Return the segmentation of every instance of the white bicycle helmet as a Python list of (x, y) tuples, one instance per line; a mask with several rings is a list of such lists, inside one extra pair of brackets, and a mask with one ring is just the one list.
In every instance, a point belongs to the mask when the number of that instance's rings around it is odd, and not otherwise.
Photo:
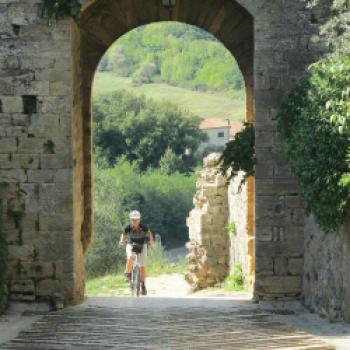
[(129, 216), (130, 220), (140, 220), (141, 216), (140, 212), (136, 210), (134, 210), (130, 212)]

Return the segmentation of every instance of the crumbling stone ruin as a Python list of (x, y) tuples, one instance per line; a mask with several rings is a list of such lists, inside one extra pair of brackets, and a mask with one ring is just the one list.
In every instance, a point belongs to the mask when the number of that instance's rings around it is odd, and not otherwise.
[(227, 185), (227, 180), (219, 173), (216, 164), (220, 155), (216, 153), (208, 155), (204, 160), (204, 168), (198, 175), (198, 179), (196, 187), (196, 193), (194, 197), (194, 208), (190, 213), (187, 223), (189, 230), (189, 236), (190, 240), (187, 245), (190, 252), (187, 256), (189, 263), (189, 271), (186, 275), (186, 279), (191, 286), (193, 290), (196, 290), (211, 286), (222, 281), (227, 276), (229, 269), (229, 238), (227, 232), (228, 208)]

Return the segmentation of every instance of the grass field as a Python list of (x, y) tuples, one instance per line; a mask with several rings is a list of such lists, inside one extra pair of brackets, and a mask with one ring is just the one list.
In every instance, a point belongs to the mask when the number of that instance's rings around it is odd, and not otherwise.
[(148, 98), (152, 98), (156, 100), (168, 100), (177, 104), (193, 113), (202, 117), (215, 117), (224, 119), (228, 118), (232, 121), (241, 122), (245, 120), (245, 95), (244, 91), (236, 92), (235, 95), (229, 96), (222, 93), (206, 92), (199, 92), (179, 87), (156, 83), (152, 84), (146, 84), (139, 86), (133, 86), (130, 78), (125, 78), (114, 76), (113, 73), (97, 72), (94, 79), (93, 90), (94, 95), (108, 93), (120, 89), (124, 89), (138, 95), (144, 95)]

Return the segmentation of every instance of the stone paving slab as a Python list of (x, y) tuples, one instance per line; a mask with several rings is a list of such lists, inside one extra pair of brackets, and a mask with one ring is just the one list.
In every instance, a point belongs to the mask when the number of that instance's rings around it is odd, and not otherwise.
[(21, 332), (18, 337), (1, 346), (2, 350), (66, 350), (143, 349), (156, 350), (235, 349), (272, 349), (299, 350), (303, 349), (318, 350), (330, 350), (335, 348), (304, 332), (288, 326), (274, 318), (278, 310), (270, 310), (262, 309), (248, 301), (209, 299), (127, 298), (88, 298), (84, 304), (59, 311), (47, 313), (33, 323), (31, 328)]

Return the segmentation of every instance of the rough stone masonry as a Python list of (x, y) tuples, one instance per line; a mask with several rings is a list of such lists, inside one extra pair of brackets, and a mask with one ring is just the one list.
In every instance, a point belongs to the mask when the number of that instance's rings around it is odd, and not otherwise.
[(319, 6), (312, 11), (306, 8), (306, 0), (284, 0), (178, 0), (175, 8), (170, 12), (163, 8), (159, 0), (91, 0), (84, 3), (81, 20), (82, 31), (69, 19), (62, 20), (50, 26), (39, 15), (40, 0), (0, 0), (0, 194), (5, 232), (9, 246), (8, 269), (8, 286), (11, 300), (52, 300), (53, 296), (61, 297), (66, 304), (78, 303), (84, 296), (84, 255), (93, 234), (93, 219), (91, 155), (92, 149), (91, 126), (91, 88), (95, 69), (105, 50), (122, 35), (140, 25), (163, 20), (175, 20), (199, 26), (216, 36), (235, 56), (245, 78), (247, 97), (247, 120), (255, 123), (257, 163), (255, 181), (254, 212), (255, 256), (255, 278), (254, 293), (257, 298), (294, 298), (303, 296), (304, 215), (298, 196), (298, 188), (287, 161), (281, 153), (275, 125), (275, 117), (282, 99), (295, 83), (306, 74), (306, 67), (324, 54), (324, 45), (319, 36), (319, 26), (329, 14), (327, 6)]
[(191, 212), (187, 220), (190, 241), (186, 244), (190, 252), (187, 256), (189, 262), (189, 271), (185, 277), (187, 281), (191, 286), (194, 291), (222, 282), (229, 272), (229, 237), (227, 233), (228, 209), (227, 180), (218, 171), (217, 163), (221, 154), (213, 153), (205, 158), (203, 162), (204, 168), (199, 172), (198, 176), (196, 193), (194, 197), (194, 208)]

